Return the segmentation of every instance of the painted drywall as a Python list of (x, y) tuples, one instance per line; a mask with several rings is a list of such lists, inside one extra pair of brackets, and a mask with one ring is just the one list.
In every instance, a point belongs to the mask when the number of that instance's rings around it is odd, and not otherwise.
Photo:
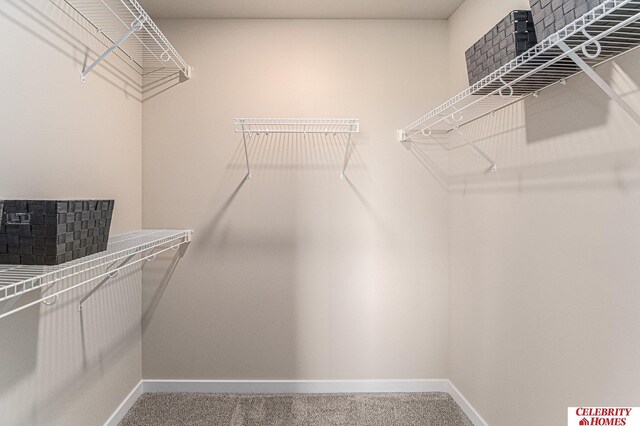
[[(79, 82), (84, 60), (92, 60), (103, 47), (94, 36), (95, 30), (83, 28), (63, 2), (7, 0), (0, 2), (0, 55), (3, 59), (0, 77), (0, 199), (59, 199), (114, 198), (116, 202), (112, 233), (117, 234), (141, 228), (141, 127), (140, 76), (131, 75), (120, 59), (112, 58), (88, 77), (86, 84)], [(54, 306), (38, 305), (0, 321), (0, 423), (7, 425), (102, 425), (141, 377), (140, 295), (141, 291), (141, 272), (130, 271), (107, 284), (89, 300), (80, 315), (77, 303), (86, 288), (62, 296)], [(34, 300), (38, 295), (32, 293), (21, 298), (18, 303)], [(64, 285), (73, 284), (90, 276), (84, 274), (75, 280), (66, 280)], [(0, 313), (10, 308), (10, 304), (2, 304)]]
[[(396, 130), (446, 94), (446, 72), (446, 50), (446, 23), (425, 21), (275, 20), (162, 20), (161, 26), (195, 68), (193, 80), (143, 103), (143, 226), (194, 228), (194, 240), (167, 286), (145, 282), (152, 270), (145, 271), (143, 335), (143, 374), (146, 379), (407, 379), (447, 377), (448, 337), (447, 213), (446, 192), (396, 140)], [(254, 179), (245, 182), (245, 164), (240, 135), (233, 133), (234, 117), (293, 117), (360, 118), (361, 126), (344, 180), (339, 179), (346, 141), (328, 134), (300, 136), (254, 135), (249, 147)]]
[[(640, 199), (637, 125), (586, 78), (577, 76), (565, 85), (544, 90), (537, 99), (533, 98), (461, 129), (489, 154), (498, 160), (498, 172), (490, 176), (465, 167), (465, 159), (475, 154), (462, 150), (451, 155), (450, 238), (451, 380), (490, 425), (565, 425), (568, 406), (634, 406), (640, 393), (640, 367), (636, 357), (640, 351), (638, 263), (640, 248)], [(464, 50), (487, 29), (476, 25), (479, 20), (497, 22), (504, 14), (501, 8), (514, 9), (525, 5), (522, 1), (494, 2), (467, 0), (449, 22), (453, 87), (460, 89), (465, 85)], [(640, 111), (640, 56), (637, 51), (598, 69), (599, 74)]]

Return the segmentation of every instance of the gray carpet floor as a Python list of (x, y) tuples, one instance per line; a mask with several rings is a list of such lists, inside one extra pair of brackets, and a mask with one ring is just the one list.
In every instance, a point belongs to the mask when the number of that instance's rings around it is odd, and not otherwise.
[(370, 394), (212, 394), (186, 393), (153, 393), (143, 394), (121, 422), (120, 426), (175, 425), (284, 426), (302, 425), (307, 426), (418, 426), (474, 426), (448, 393), (430, 393)]

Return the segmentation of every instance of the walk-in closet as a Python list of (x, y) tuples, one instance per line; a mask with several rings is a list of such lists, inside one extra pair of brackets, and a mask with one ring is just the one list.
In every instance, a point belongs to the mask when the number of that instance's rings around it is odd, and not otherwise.
[(640, 0), (217, 0), (0, 0), (0, 251), (0, 425), (5, 426), (471, 426), (640, 425)]

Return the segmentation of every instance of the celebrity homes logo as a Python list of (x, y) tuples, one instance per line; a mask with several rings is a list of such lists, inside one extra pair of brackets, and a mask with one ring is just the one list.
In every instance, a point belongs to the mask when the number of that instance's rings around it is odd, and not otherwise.
[(568, 426), (640, 426), (640, 407), (570, 407), (568, 410)]

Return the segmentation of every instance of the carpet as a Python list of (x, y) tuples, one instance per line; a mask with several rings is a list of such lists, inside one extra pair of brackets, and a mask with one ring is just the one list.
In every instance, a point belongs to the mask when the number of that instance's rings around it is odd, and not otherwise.
[(123, 419), (119, 426), (175, 425), (276, 426), (397, 426), (474, 426), (448, 393), (435, 392), (431, 393), (341, 394), (214, 394), (192, 393), (147, 393), (142, 395)]

